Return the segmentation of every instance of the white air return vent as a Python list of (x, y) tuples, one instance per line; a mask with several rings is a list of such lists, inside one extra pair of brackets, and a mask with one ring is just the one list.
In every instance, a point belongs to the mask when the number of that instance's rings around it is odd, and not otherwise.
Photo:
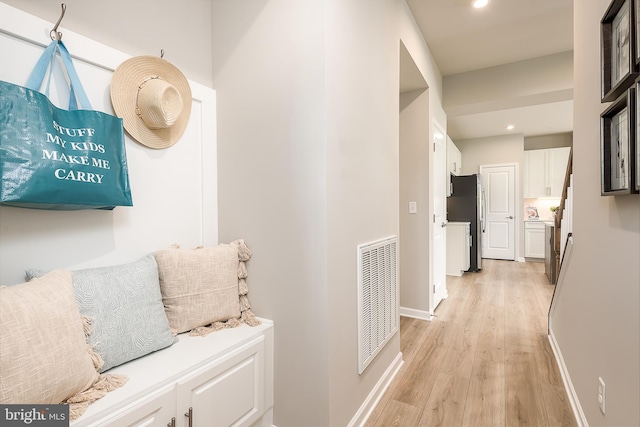
[(397, 273), (398, 275), (397, 242), (397, 237), (393, 236), (388, 238), (358, 246), (358, 354), (358, 367), (360, 375), (378, 353), (397, 331), (399, 326), (399, 306)]

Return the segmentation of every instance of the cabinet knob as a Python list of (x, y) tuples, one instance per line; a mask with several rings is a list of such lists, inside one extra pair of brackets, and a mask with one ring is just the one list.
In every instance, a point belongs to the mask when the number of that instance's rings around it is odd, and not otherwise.
[(193, 408), (191, 407), (189, 407), (188, 412), (187, 411), (184, 415), (188, 418), (188, 427), (193, 427)]
[(514, 219), (514, 217), (512, 216), (508, 216), (505, 218), (510, 219)]
[(176, 420), (175, 417), (172, 417), (171, 420), (171, 422), (167, 424), (167, 427), (175, 427)]

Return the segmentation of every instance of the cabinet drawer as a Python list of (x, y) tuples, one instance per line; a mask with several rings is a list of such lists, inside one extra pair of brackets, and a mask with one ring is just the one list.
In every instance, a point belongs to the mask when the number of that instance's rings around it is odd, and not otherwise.
[(545, 223), (541, 221), (525, 221), (525, 229), (539, 229), (544, 230), (545, 228)]

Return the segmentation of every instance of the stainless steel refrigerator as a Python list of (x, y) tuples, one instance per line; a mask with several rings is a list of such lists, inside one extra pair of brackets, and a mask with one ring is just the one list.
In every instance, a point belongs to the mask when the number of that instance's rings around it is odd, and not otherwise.
[(481, 178), (479, 174), (472, 174), (474, 175), (451, 176), (451, 196), (447, 198), (447, 220), (451, 222), (470, 222), (471, 245), (470, 252), (470, 267), (468, 272), (476, 272), (481, 270), (482, 266), (481, 247), (482, 247), (481, 240), (484, 224), (484, 193), (482, 187)]

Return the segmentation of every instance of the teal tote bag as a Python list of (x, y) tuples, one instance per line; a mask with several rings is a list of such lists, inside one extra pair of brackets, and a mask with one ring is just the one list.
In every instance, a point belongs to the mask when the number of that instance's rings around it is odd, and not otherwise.
[[(113, 209), (117, 206), (132, 206), (122, 119), (99, 111), (93, 111), (73, 65), (70, 55), (62, 41), (54, 40), (43, 53), (30, 76), (25, 87), (0, 81), (0, 173), (2, 180), (0, 191), (0, 204), (17, 207), (56, 210)], [(70, 101), (68, 110), (61, 109), (53, 105), (44, 93), (38, 92), (49, 68), (49, 82), (52, 69), (59, 53), (69, 80)]]

